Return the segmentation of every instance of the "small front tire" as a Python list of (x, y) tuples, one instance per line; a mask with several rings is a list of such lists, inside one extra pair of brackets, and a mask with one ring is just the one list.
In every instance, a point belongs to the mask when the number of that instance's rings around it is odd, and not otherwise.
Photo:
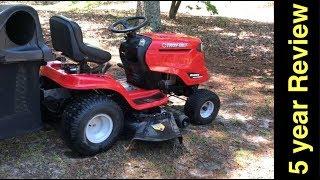
[(204, 89), (198, 89), (190, 96), (188, 98), (185, 105), (184, 110), (185, 114), (190, 118), (190, 123), (196, 125), (204, 125), (212, 123), (212, 122), (216, 117), (220, 108), (220, 100), (218, 96), (214, 93), (208, 90)]

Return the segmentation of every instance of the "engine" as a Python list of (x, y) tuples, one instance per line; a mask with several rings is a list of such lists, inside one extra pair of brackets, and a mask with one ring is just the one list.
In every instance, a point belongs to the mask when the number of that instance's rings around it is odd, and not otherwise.
[(141, 88), (148, 89), (160, 89), (167, 92), (173, 92), (179, 94), (184, 94), (187, 89), (193, 88), (204, 81), (208, 80), (208, 74), (205, 65), (203, 47), (200, 39), (180, 34), (164, 33), (146, 33), (142, 35), (134, 35), (126, 37), (126, 41), (122, 42), (120, 46), (120, 55), (125, 71), (128, 82)]

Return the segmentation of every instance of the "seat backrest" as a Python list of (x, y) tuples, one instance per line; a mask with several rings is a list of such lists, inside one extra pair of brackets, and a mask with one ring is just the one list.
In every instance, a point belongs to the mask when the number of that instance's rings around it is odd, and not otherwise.
[(78, 62), (84, 61), (85, 59), (85, 55), (80, 51), (80, 47), (83, 42), (83, 38), (81, 29), (77, 23), (63, 16), (54, 16), (50, 18), (50, 28), (52, 43), (54, 49), (61, 52), (66, 56)]

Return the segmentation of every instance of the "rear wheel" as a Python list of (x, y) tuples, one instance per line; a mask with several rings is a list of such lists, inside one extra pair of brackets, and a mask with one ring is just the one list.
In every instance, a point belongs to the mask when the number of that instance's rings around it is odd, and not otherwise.
[(74, 151), (79, 153), (83, 155), (93, 155), (105, 150), (109, 149), (112, 145), (117, 139), (119, 135), (123, 128), (123, 122), (124, 120), (122, 111), (120, 107), (113, 101), (104, 96), (95, 95), (86, 96), (77, 98), (67, 106), (63, 113), (62, 118), (62, 134), (69, 147)]
[(220, 108), (220, 101), (218, 96), (214, 93), (208, 90), (204, 89), (198, 89), (190, 96), (188, 98), (185, 105), (184, 110), (185, 114), (190, 118), (190, 122), (193, 124), (200, 125), (210, 124), (216, 117)]

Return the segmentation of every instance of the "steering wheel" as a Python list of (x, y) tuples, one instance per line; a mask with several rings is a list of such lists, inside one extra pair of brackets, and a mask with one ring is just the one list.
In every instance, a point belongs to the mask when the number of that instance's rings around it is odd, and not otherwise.
[[(142, 16), (132, 16), (134, 17), (129, 17), (121, 19), (117, 21), (111, 25), (110, 25), (108, 29), (113, 32), (116, 33), (126, 33), (135, 31), (143, 27), (147, 24), (148, 21), (146, 17)], [(129, 22), (131, 19), (131, 21), (135, 20), (139, 22), (137, 25), (132, 26)], [(118, 29), (115, 27), (119, 25), (121, 25), (125, 28), (123, 29)], [(142, 22), (138, 21), (142, 19), (143, 20)]]

